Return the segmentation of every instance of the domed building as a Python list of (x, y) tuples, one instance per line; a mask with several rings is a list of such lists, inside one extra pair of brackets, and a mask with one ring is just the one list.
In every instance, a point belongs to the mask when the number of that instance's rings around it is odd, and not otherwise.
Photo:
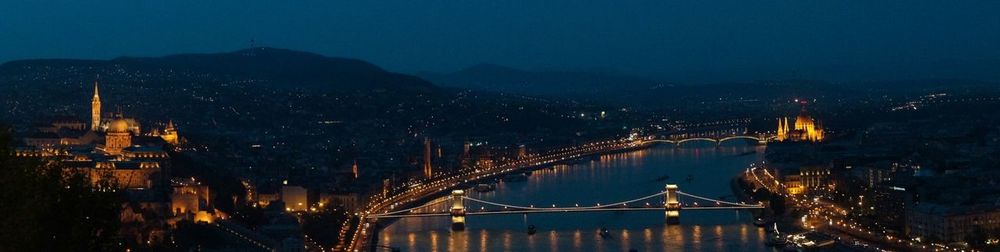
[(169, 155), (165, 148), (169, 145), (178, 145), (179, 136), (173, 122), (169, 121), (161, 134), (152, 134), (155, 129), (144, 135), (138, 120), (126, 117), (121, 113), (102, 113), (102, 104), (97, 82), (94, 82), (89, 124), (86, 120), (57, 117), (49, 122), (39, 122), (35, 132), (26, 136), (23, 141), (24, 146), (19, 146), (15, 151), (15, 156), (28, 157), (45, 157), (60, 160), (68, 173), (81, 173), (89, 175), (95, 184), (109, 178), (114, 180), (112, 184), (124, 189), (148, 189), (159, 184), (164, 184), (163, 168), (169, 166)]
[(33, 123), (33, 132), (27, 132), (14, 151), (15, 157), (42, 158), (59, 162), (63, 173), (67, 175), (79, 175), (89, 179), (92, 184), (101, 190), (127, 190), (128, 204), (123, 204), (119, 220), (122, 224), (119, 234), (123, 240), (155, 247), (157, 243), (163, 242), (168, 227), (182, 220), (211, 222), (214, 218), (207, 188), (193, 179), (189, 184), (179, 184), (172, 180), (170, 154), (167, 147), (175, 147), (183, 142), (173, 121), (168, 120), (163, 129), (149, 128), (143, 129), (136, 118), (127, 118), (121, 112), (115, 113), (102, 112), (102, 104), (97, 82), (95, 81), (90, 106), (89, 121), (76, 116), (60, 115), (54, 118)]
[(778, 119), (777, 140), (780, 141), (804, 141), (817, 142), (822, 141), (825, 137), (825, 132), (821, 125), (808, 114), (804, 102), (799, 114), (795, 119), (794, 124), (794, 129), (791, 128), (787, 117)]
[(121, 154), (122, 150), (131, 146), (132, 144), (132, 133), (129, 129), (129, 122), (122, 118), (119, 118), (112, 121), (109, 125), (106, 132), (105, 139), (104, 151), (112, 155)]

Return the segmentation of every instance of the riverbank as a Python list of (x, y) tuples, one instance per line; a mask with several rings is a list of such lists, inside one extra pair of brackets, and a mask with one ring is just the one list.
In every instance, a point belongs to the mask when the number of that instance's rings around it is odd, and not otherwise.
[[(750, 224), (749, 212), (736, 213), (730, 210), (712, 211), (690, 211), (683, 213), (682, 225), (670, 225), (665, 221), (663, 213), (654, 211), (624, 212), (551, 213), (543, 215), (499, 214), (467, 218), (467, 230), (458, 232), (452, 231), (447, 216), (428, 218), (403, 218), (380, 226), (378, 245), (395, 247), (407, 251), (480, 251), (484, 250), (509, 251), (626, 251), (633, 248), (643, 251), (717, 251), (749, 246), (749, 251), (768, 251), (764, 245), (764, 231)], [(748, 150), (764, 148), (755, 146), (725, 146), (721, 148), (693, 145), (683, 148), (672, 148), (668, 145), (655, 145), (654, 147), (623, 153), (580, 158), (565, 162), (556, 162), (529, 168), (534, 171), (528, 180), (500, 184), (494, 192), (469, 192), (474, 198), (511, 205), (580, 206), (623, 201), (662, 191), (664, 184), (679, 184), (686, 192), (733, 201), (735, 196), (728, 184), (733, 175), (741, 173), (746, 165), (760, 160), (760, 155), (744, 155)], [(607, 239), (599, 234), (601, 228), (608, 228), (615, 239)], [(531, 225), (538, 227), (538, 234), (530, 235), (524, 231)], [(435, 208), (434, 212), (448, 211), (446, 202)], [(656, 198), (645, 203), (660, 204)], [(666, 174), (673, 175), (666, 179), (658, 179)], [(480, 210), (480, 205), (472, 204), (472, 208)], [(434, 202), (446, 198), (430, 198)]]
[[(547, 168), (551, 166), (564, 164), (569, 165), (575, 164), (581, 160), (585, 160), (604, 155), (608, 155), (631, 152), (646, 149), (656, 145), (658, 143), (646, 141), (641, 143), (607, 151), (598, 151), (591, 153), (581, 154), (573, 158), (560, 160), (556, 161), (522, 166), (496, 172), (489, 175), (479, 176), (472, 179), (467, 179), (457, 183), (452, 186), (445, 186), (442, 190), (422, 196), (404, 204), (399, 205), (398, 209), (403, 209), (415, 207), (428, 203), (433, 199), (445, 196), (450, 194), (452, 190), (463, 188), (470, 188), (483, 181), (497, 179), (507, 175), (523, 172), (527, 172)], [(370, 223), (372, 234), (368, 236), (367, 244), (377, 244), (378, 234), (387, 226), (398, 220), (394, 218), (388, 218), (384, 219), (378, 219), (373, 222), (362, 220), (364, 222)], [(376, 251), (378, 247), (372, 246), (369, 251)]]

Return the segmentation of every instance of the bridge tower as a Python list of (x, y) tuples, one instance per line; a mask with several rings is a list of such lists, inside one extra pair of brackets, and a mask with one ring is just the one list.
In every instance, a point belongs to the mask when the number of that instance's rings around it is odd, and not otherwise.
[(466, 210), (464, 206), (464, 190), (453, 190), (451, 196), (452, 194), (452, 199), (453, 205), (450, 210), (451, 217), (452, 221), (452, 230), (460, 231), (465, 229), (465, 220)]
[(678, 195), (678, 186), (675, 184), (666, 184), (665, 188), (666, 192), (664, 196), (665, 198), (665, 210), (666, 220), (667, 224), (679, 224), (679, 213), (681, 208)]

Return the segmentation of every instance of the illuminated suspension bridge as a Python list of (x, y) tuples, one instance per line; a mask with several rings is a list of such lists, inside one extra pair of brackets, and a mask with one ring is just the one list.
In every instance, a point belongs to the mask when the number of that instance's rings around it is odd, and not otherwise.
[(761, 203), (751, 204), (740, 202), (732, 202), (708, 198), (679, 191), (677, 185), (667, 184), (664, 191), (637, 198), (614, 203), (587, 205), (574, 204), (570, 206), (558, 206), (554, 204), (544, 205), (518, 205), (495, 202), (466, 196), (464, 190), (454, 190), (450, 196), (438, 199), (419, 206), (398, 210), (391, 210), (384, 213), (367, 215), (370, 222), (383, 218), (406, 218), (451, 216), (453, 229), (459, 230), (464, 229), (466, 216), (484, 215), (552, 213), (589, 212), (642, 211), (665, 211), (667, 223), (674, 224), (679, 222), (679, 214), (681, 210), (725, 210), (760, 209), (764, 207)]

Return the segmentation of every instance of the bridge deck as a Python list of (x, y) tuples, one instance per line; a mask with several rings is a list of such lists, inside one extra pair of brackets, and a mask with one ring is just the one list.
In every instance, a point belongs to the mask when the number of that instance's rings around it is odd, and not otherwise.
[[(614, 208), (596, 208), (568, 209), (553, 209), (549, 210), (543, 209), (521, 210), (522, 209), (499, 210), (473, 211), (467, 211), (466, 216), (483, 215), (514, 214), (543, 213), (557, 213), (580, 212), (601, 212), (624, 211), (666, 211), (665, 207), (616, 207)], [(432, 212), (430, 213), (396, 214), (390, 215), (374, 215), (368, 217), (370, 218), (393, 218), (416, 217), (429, 217), (450, 216), (450, 212)], [(755, 209), (761, 209), (764, 207), (755, 206), (751, 207), (741, 206), (714, 206), (710, 207), (683, 207), (679, 210), (732, 210)]]

